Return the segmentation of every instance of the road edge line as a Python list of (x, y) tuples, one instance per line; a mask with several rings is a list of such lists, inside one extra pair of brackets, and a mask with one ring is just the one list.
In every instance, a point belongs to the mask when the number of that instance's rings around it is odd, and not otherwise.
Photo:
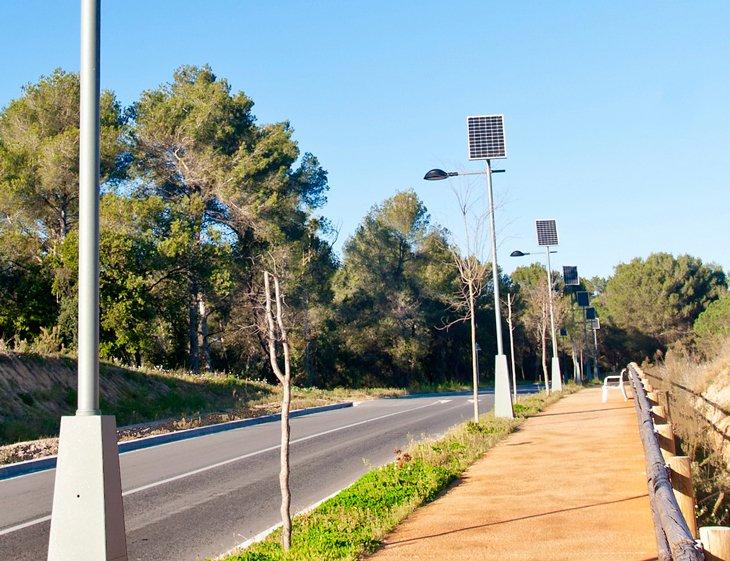
[[(262, 416), (231, 421), (150, 436), (118, 443), (119, 454), (126, 453), (165, 444), (262, 424), (279, 421), (281, 416), (279, 412)], [(7, 480), (56, 468), (57, 455), (54, 455), (0, 466), (0, 481)], [(353, 407), (353, 401), (347, 401), (338, 403), (294, 410), (289, 413), (292, 418), (346, 408)]]

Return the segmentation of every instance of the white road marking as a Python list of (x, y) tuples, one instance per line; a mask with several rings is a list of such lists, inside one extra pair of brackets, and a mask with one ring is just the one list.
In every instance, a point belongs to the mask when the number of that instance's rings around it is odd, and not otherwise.
[[(122, 493), (123, 496), (127, 496), (194, 475), (201, 473), (280, 448), (280, 444), (236, 457), (152, 483), (128, 490)], [(398, 411), (346, 425), (297, 439), (291, 441), (291, 444), (307, 441), (322, 436), (350, 428), (398, 415), (418, 410), (435, 405), (440, 404), (442, 400), (432, 402), (424, 405), (402, 411)], [(0, 536), (9, 534), (31, 526), (45, 522), (51, 519), (50, 514), (15, 526), (0, 530)]]
[(6, 529), (0, 530), (0, 536), (7, 534), (38, 524), (51, 520), (51, 516), (49, 515), (36, 519), (14, 526)]
[[(264, 540), (272, 533), (281, 527), (283, 523), (279, 522), (247, 539), (230, 550), (220, 555), (215, 559), (221, 560), (237, 552), (241, 552), (254, 544)], [(353, 484), (353, 482), (335, 492), (299, 511), (291, 517), (294, 518), (309, 513), (328, 500), (333, 498)], [(451, 402), (451, 399), (441, 399), (435, 403), (442, 404)], [(437, 439), (443, 436), (446, 432), (436, 435), (432, 435), (432, 438)]]

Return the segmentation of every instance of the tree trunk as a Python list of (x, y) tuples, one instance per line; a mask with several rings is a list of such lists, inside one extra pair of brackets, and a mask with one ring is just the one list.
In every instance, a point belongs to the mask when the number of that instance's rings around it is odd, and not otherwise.
[(198, 291), (197, 297), (198, 307), (198, 338), (199, 364), (205, 371), (210, 372), (212, 369), (210, 347), (208, 321), (208, 313), (204, 295)]
[(281, 419), (281, 433), (280, 474), (279, 478), (280, 482), (281, 502), (280, 512), (282, 520), (282, 537), (284, 550), (289, 550), (291, 543), (291, 515), (290, 510), (291, 506), (290, 473), (290, 468), (289, 464), (290, 456), (290, 426), (289, 417), (291, 398), (291, 386), (290, 381), (284, 384), (283, 391)]
[[(289, 551), (291, 544), (291, 493), (289, 481), (290, 473), (289, 457), (290, 437), (290, 429), (289, 416), (291, 400), (291, 383), (290, 352), (287, 333), (283, 318), (283, 302), (278, 277), (265, 271), (264, 276), (266, 307), (266, 314), (269, 354), (272, 370), (283, 386), (282, 399), (281, 425), (280, 470), (279, 479), (280, 483), (281, 501), (280, 513), (282, 520), (282, 545), (284, 550)], [(279, 339), (283, 347), (284, 367), (283, 373), (278, 363), (276, 348), (277, 336), (277, 326)], [(274, 281), (276, 309), (276, 323), (273, 316), (270, 280), (271, 276)]]
[(469, 291), (469, 307), (471, 334), (472, 362), (473, 388), (473, 404), (474, 422), (479, 423), (478, 393), (479, 371), (476, 335), (475, 308), (473, 282), (469, 281), (468, 285)]
[(544, 376), (544, 380), (546, 388), (546, 392), (549, 394), (550, 392), (548, 370), (547, 363), (547, 352), (546, 333), (547, 329), (546, 322), (543, 322), (541, 329), (541, 351), (542, 367)]
[(69, 220), (68, 213), (68, 200), (65, 199), (61, 201), (59, 219), (60, 239), (65, 240), (70, 230)]
[(189, 285), (188, 311), (189, 315), (189, 324), (188, 328), (189, 342), (189, 367), (191, 371), (197, 373), (200, 371), (198, 330), (199, 320), (198, 288), (196, 281), (191, 281)]
[(577, 383), (580, 383), (582, 378), (580, 370), (575, 342), (571, 339), (571, 349), (573, 368), (574, 381)]

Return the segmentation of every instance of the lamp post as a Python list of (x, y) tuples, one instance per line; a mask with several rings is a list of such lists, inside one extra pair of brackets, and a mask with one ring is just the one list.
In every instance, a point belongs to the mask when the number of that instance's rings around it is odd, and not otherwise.
[(499, 277), (497, 259), (496, 230), (495, 224), (492, 179), (492, 173), (502, 173), (506, 170), (496, 170), (491, 168), (491, 162), (487, 159), (486, 170), (478, 172), (449, 172), (439, 169), (432, 169), (425, 174), (424, 179), (430, 181), (447, 179), (451, 177), (473, 175), (486, 175), (490, 223), (490, 231), (492, 255), (492, 269), (494, 300), (496, 337), (497, 341), (497, 354), (495, 358), (495, 417), (514, 418), (509, 386), (509, 371), (503, 349), (502, 331), (499, 288)]
[[(550, 260), (550, 254), (558, 252), (551, 249), (546, 245), (546, 265), (547, 279), (548, 299), (551, 330), (552, 355), (551, 366), (551, 391), (560, 391), (562, 388), (562, 382), (558, 354), (557, 340), (555, 326), (553, 304), (553, 287)], [(532, 254), (528, 252), (523, 252), (519, 250), (515, 250), (509, 255), (512, 257), (520, 257)]]
[(597, 338), (598, 320), (594, 319), (592, 327), (593, 327), (594, 345), (594, 351), (595, 355), (594, 362), (594, 377), (600, 381), (598, 362), (597, 363), (599, 353), (598, 346)]
[(127, 561), (127, 554), (115, 417), (100, 415), (99, 404), (99, 161), (100, 137), (99, 110), (100, 84), (100, 0), (81, 0), (80, 129), (79, 174), (78, 405), (75, 416), (63, 416), (61, 421), (48, 554), (48, 561)]

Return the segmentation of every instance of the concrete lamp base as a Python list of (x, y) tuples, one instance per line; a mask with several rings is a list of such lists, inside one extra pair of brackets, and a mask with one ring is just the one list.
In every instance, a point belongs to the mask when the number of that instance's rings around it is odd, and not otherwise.
[(513, 419), (514, 417), (509, 380), (509, 373), (506, 354), (495, 355), (495, 400), (494, 411), (495, 417)]
[(95, 415), (91, 416), (63, 416), (61, 422), (48, 555), (48, 561), (127, 561), (127, 553), (115, 417)]
[(562, 391), (562, 379), (561, 375), (559, 357), (553, 357), (551, 361), (551, 391)]

